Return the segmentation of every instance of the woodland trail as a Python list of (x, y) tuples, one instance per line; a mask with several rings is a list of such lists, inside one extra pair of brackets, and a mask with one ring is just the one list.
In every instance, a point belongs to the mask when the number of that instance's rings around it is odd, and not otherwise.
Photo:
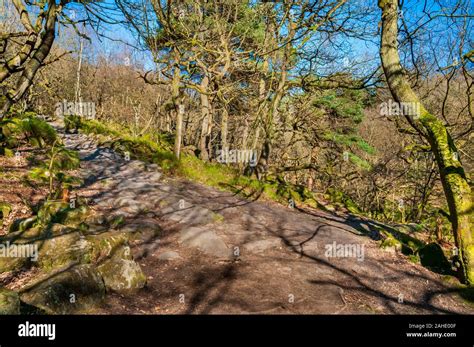
[[(83, 134), (63, 134), (66, 147), (79, 151), (81, 159), (80, 175), (85, 182), (77, 192), (79, 196), (87, 198), (93, 211), (102, 218), (121, 220), (117, 227), (122, 231), (139, 232), (142, 236), (132, 246), (133, 254), (148, 278), (147, 286), (132, 295), (110, 294), (102, 306), (97, 309), (97, 313), (152, 314), (195, 313), (352, 314), (383, 314), (474, 313), (474, 309), (458, 297), (456, 290), (438, 275), (417, 264), (410, 263), (404, 255), (381, 250), (378, 243), (359, 230), (371, 231), (374, 222), (352, 216), (339, 216), (317, 210), (303, 211), (268, 202), (246, 200), (231, 193), (208, 187), (185, 180), (163, 176), (156, 165), (148, 165), (136, 160), (129, 161), (111, 149), (98, 147), (91, 138)], [(339, 245), (355, 245), (364, 247), (363, 257), (327, 257), (326, 246), (335, 243)]]

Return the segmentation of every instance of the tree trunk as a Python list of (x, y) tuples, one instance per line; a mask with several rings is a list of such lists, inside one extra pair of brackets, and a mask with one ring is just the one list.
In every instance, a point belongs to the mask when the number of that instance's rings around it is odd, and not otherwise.
[(183, 119), (184, 111), (183, 106), (185, 105), (180, 104), (178, 107), (177, 115), (176, 120), (176, 132), (174, 146), (174, 153), (177, 159), (181, 158), (180, 157), (181, 148), (182, 140), (182, 131)]
[(227, 105), (224, 105), (224, 107), (222, 111), (221, 128), (221, 145), (223, 150), (227, 149), (228, 147), (228, 142), (227, 138), (228, 132), (228, 114)]
[(411, 124), (420, 130), (429, 143), (435, 156), (450, 214), (450, 220), (456, 244), (459, 250), (459, 254), (462, 265), (462, 279), (470, 285), (474, 284), (474, 242), (473, 211), (471, 190), (465, 175), (463, 167), (459, 159), (455, 144), (444, 124), (436, 117), (428, 112), (409, 84), (401, 65), (398, 50), (398, 0), (379, 0), (379, 6), (382, 10), (382, 31), (380, 53), (384, 72), (392, 95), (396, 102), (415, 103), (419, 106), (419, 114), (416, 118), (406, 116)]
[(8, 78), (20, 67), (21, 67), (28, 58), (33, 50), (37, 42), (38, 38), (38, 33), (32, 31), (29, 35), (23, 47), (19, 53), (0, 66), (0, 83), (4, 82)]
[(50, 0), (48, 3), (49, 8), (47, 16), (44, 35), (39, 46), (29, 61), (25, 63), (24, 69), (18, 81), (15, 89), (6, 94), (7, 99), (0, 113), (0, 120), (4, 114), (6, 114), (12, 105), (20, 100), (31, 85), (37, 72), (44, 62), (50, 51), (55, 39), (55, 32), (57, 17), (57, 9), (55, 0)]
[(180, 59), (179, 51), (175, 48), (174, 52), (175, 66), (173, 74), (172, 87), (172, 94), (174, 109), (176, 116), (176, 131), (174, 143), (174, 153), (177, 159), (179, 159), (180, 155), (182, 140), (182, 134), (183, 116), (184, 112), (182, 103), (179, 101), (180, 97), (180, 91), (181, 75), (179, 63)]
[[(202, 120), (200, 138), (199, 144), (200, 154), (200, 158), (204, 161), (209, 161), (209, 155), (207, 147), (207, 143), (209, 130), (209, 125), (211, 121), (210, 115), (211, 117), (209, 96), (204, 93), (200, 93), (201, 105), (201, 112)], [(204, 92), (207, 92), (209, 83), (209, 77), (205, 75), (201, 83), (201, 87)]]
[(77, 70), (76, 71), (76, 80), (75, 97), (75, 101), (76, 103), (82, 101), (81, 84), (81, 72), (82, 68), (83, 50), (83, 38), (79, 36), (80, 44), (79, 53)]

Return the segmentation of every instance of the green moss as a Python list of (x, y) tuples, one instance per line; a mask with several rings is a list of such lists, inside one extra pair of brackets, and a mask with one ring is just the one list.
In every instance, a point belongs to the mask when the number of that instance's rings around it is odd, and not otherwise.
[(47, 239), (39, 241), (37, 243), (39, 251), (38, 258), (38, 266), (45, 271), (49, 272), (57, 268), (85, 262), (84, 255), (88, 253), (89, 246), (82, 243), (82, 234), (76, 231), (70, 231), (72, 232), (59, 236), (53, 236)]
[(90, 212), (89, 208), (85, 205), (82, 205), (76, 208), (72, 208), (68, 207), (59, 211), (53, 218), (53, 222), (57, 223), (61, 223), (67, 226), (75, 227), (80, 229), (85, 227), (82, 224), (86, 222)]
[(9, 290), (5, 288), (0, 288), (0, 315), (16, 315), (20, 314), (20, 301), (19, 296), (16, 292)]
[(118, 216), (116, 217), (115, 217), (111, 220), (110, 225), (113, 228), (120, 228), (125, 222), (125, 220), (123, 216)]
[(59, 214), (62, 211), (67, 211), (70, 205), (62, 201), (48, 200), (38, 209), (37, 214), (38, 224), (46, 225), (51, 222), (55, 215)]
[(10, 213), (12, 209), (11, 205), (8, 203), (4, 202), (0, 202), (0, 225), (2, 225), (3, 221), (3, 219), (7, 218)]
[(213, 213), (212, 216), (214, 222), (220, 223), (224, 221), (224, 216), (221, 216), (223, 215), (217, 213)]
[(9, 149), (10, 148), (5, 148), (4, 150), (4, 154), (7, 158), (11, 158), (14, 157), (14, 153), (13, 150)]
[(388, 236), (381, 242), (380, 247), (384, 249), (392, 248), (397, 250), (401, 250), (402, 249), (402, 245), (401, 242), (392, 236)]
[(28, 258), (16, 257), (0, 257), (0, 274), (5, 272), (16, 271), (20, 270), (28, 264)]
[(130, 292), (144, 287), (146, 283), (146, 277), (139, 266), (132, 258), (130, 254), (130, 248), (127, 246), (123, 246), (115, 252), (111, 258), (105, 261), (97, 268), (103, 279), (107, 289), (119, 292)]
[(86, 237), (86, 241), (91, 244), (91, 252), (89, 255), (88, 262), (99, 263), (105, 259), (110, 258), (115, 252), (118, 249), (122, 246), (127, 245), (128, 241), (128, 236), (124, 233), (119, 233), (112, 231), (95, 235), (91, 235)]
[(378, 226), (373, 226), (378, 230), (384, 240), (381, 243), (381, 247), (384, 248), (392, 247), (400, 251), (407, 256), (416, 255), (420, 248), (424, 247), (424, 243), (421, 241), (397, 229), (393, 228), (385, 229)]
[(347, 195), (343, 192), (335, 188), (330, 188), (326, 190), (327, 197), (332, 203), (341, 205), (354, 214), (361, 214), (361, 212), (356, 203)]
[(361, 212), (356, 204), (352, 199), (348, 198), (344, 200), (345, 206), (351, 213), (356, 214), (360, 214)]
[(420, 263), (420, 259), (418, 255), (412, 254), (410, 255), (408, 255), (408, 260), (413, 263), (418, 264)]
[(221, 187), (226, 184), (232, 184), (239, 173), (235, 169), (216, 163), (205, 163), (196, 157), (189, 155), (183, 155), (179, 164), (178, 173), (190, 179), (210, 186)]

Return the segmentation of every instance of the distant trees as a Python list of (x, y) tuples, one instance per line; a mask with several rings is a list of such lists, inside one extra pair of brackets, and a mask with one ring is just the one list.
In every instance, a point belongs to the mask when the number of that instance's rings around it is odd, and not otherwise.
[(200, 157), (207, 162), (212, 156), (212, 142), (211, 137), (217, 117), (221, 118), (219, 133), (223, 148), (228, 146), (228, 116), (236, 88), (245, 91), (239, 84), (246, 83), (245, 76), (254, 73), (250, 64), (250, 54), (249, 45), (259, 46), (255, 42), (256, 35), (263, 35), (262, 27), (258, 27), (259, 13), (245, 1), (219, 1), (205, 2), (196, 0), (176, 1), (142, 1), (139, 6), (135, 1), (118, 0), (117, 3), (131, 27), (145, 46), (151, 51), (157, 68), (154, 74), (149, 72), (143, 76), (147, 83), (169, 86), (170, 98), (165, 104), (170, 116), (174, 121), (175, 137), (175, 155), (179, 158), (183, 133), (183, 99), (186, 93), (188, 98), (198, 97), (200, 112), (198, 116), (200, 125), (197, 134), (199, 139), (197, 145)]
[[(212, 160), (215, 149), (243, 145), (260, 150), (259, 166), (267, 170), (270, 163), (276, 128), (275, 124), (282, 120), (281, 110), (290, 89), (302, 88), (291, 74), (301, 61), (298, 52), (317, 34), (330, 36), (338, 33), (343, 22), (359, 15), (352, 7), (339, 12), (348, 1), (321, 2), (309, 0), (296, 0), (279, 2), (217, 1), (184, 0), (180, 1), (143, 1), (117, 0), (117, 4), (133, 30), (147, 49), (151, 51), (158, 69), (143, 76), (148, 83), (167, 85), (171, 92), (171, 98), (167, 103), (175, 134), (175, 154), (178, 158), (183, 129), (179, 106), (185, 98), (196, 98), (200, 111), (196, 117), (200, 128), (195, 130), (197, 138), (196, 145), (200, 158), (206, 161)], [(239, 128), (244, 137), (238, 143), (230, 143), (229, 130)]]

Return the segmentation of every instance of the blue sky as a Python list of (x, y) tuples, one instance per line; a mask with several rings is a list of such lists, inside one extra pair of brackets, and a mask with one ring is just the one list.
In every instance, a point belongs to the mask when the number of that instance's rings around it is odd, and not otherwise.
[[(379, 37), (374, 36), (364, 40), (356, 38), (342, 36), (333, 40), (342, 45), (331, 53), (339, 57), (332, 62), (326, 62), (316, 65), (318, 72), (324, 74), (330, 71), (344, 71), (358, 61), (362, 64), (355, 66), (365, 71), (370, 68), (374, 68), (379, 65), (378, 50)], [(98, 30), (110, 39), (98, 37), (92, 34), (94, 50), (108, 55), (129, 57), (134, 62), (139, 62), (144, 65), (146, 69), (153, 69), (154, 65), (150, 54), (145, 51), (135, 49), (120, 41), (127, 42), (135, 46), (137, 42), (133, 34), (123, 26), (104, 24)], [(429, 49), (437, 49), (443, 63), (449, 65), (454, 58), (453, 56), (443, 52), (452, 39), (447, 33), (456, 34), (460, 27), (442, 16), (425, 26), (417, 33), (421, 36), (437, 33), (433, 38), (433, 45), (437, 46)], [(428, 20), (424, 10), (433, 14), (442, 14), (444, 9), (432, 0), (404, 0), (404, 13), (408, 25), (416, 25)], [(375, 1), (349, 0), (353, 2), (357, 2), (367, 5), (366, 16), (368, 30), (376, 34), (380, 13)], [(72, 3), (67, 6), (66, 14), (81, 18), (81, 5)], [(312, 49), (321, 42), (321, 38), (316, 35), (314, 40), (307, 43), (305, 49), (309, 55)], [(464, 23), (468, 29), (466, 50), (470, 40), (472, 44), (472, 19)], [(118, 19), (117, 13), (111, 10), (104, 12), (108, 17)], [(453, 5), (457, 0), (445, 0), (441, 3), (447, 7)], [(106, 0), (101, 3), (106, 6), (112, 6), (114, 0)], [(474, 14), (474, 2), (472, 2), (470, 12)], [(421, 45), (419, 53), (424, 54)], [(359, 25), (355, 21), (353, 25)]]

